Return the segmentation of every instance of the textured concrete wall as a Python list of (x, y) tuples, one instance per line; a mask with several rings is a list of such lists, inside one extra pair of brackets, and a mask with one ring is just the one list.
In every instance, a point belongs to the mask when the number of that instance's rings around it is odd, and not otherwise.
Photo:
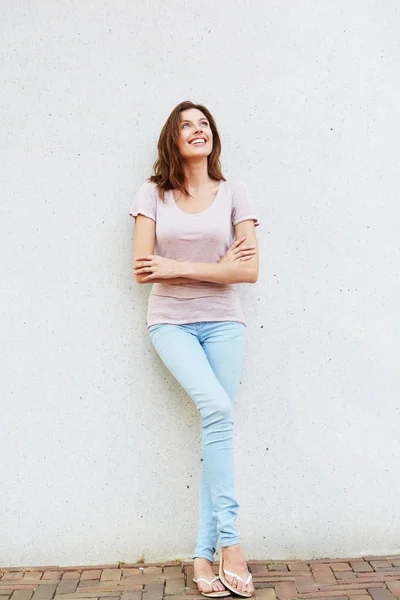
[(399, 551), (399, 368), (399, 185), (398, 34), (400, 22), (397, 0), (314, 1), (172, 2), (5, 0), (1, 7), (1, 218), (3, 368), (0, 428), (0, 563), (4, 565), (88, 564), (190, 557), (195, 537), (199, 456), (199, 422), (193, 404), (164, 369), (146, 337), (145, 314), (148, 290), (136, 286), (131, 272), (133, 224), (128, 214), (133, 193), (150, 173), (159, 132), (171, 109), (185, 98), (206, 104), (215, 115), (223, 140), (222, 162), (225, 176), (245, 179), (263, 224), (259, 229), (261, 272), (257, 285), (240, 287), (248, 324), (248, 342), (236, 412), (236, 475), (244, 549), (250, 558), (313, 558)]

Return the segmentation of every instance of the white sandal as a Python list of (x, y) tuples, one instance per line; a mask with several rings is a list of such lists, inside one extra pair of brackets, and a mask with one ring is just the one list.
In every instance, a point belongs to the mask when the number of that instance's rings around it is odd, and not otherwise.
[(223, 568), (222, 559), (221, 557), (219, 572), (219, 577), (224, 586), (235, 594), (242, 597), (248, 598), (252, 597), (255, 593), (246, 592), (238, 589), (228, 582), (224, 576), (224, 574), (231, 576), (242, 582), (246, 585), (252, 581), (252, 577), (251, 572), (246, 580), (245, 580), (239, 576), (235, 573), (229, 571)]
[[(225, 597), (230, 595), (230, 592), (227, 590), (218, 591), (214, 591), (209, 593), (203, 592), (199, 590), (202, 595), (206, 597), (214, 598)], [(200, 581), (204, 582), (211, 587), (211, 584), (220, 579), (220, 578), (221, 577), (217, 576), (211, 580), (206, 580), (205, 578), (201, 577), (197, 579), (193, 578), (193, 581), (196, 583)]]

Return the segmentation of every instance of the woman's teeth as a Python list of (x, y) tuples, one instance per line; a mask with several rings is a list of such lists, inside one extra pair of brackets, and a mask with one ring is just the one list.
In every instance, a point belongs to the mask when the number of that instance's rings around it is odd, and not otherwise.
[(204, 144), (205, 142), (205, 140), (197, 140), (190, 142), (191, 145)]

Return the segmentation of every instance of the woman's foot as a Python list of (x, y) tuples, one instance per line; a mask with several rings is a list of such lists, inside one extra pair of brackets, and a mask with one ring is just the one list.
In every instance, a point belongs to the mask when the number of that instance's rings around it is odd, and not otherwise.
[[(194, 579), (198, 579), (202, 577), (209, 581), (215, 578), (216, 576), (212, 569), (212, 562), (207, 559), (198, 557), (194, 559)], [(212, 586), (207, 585), (204, 581), (199, 581), (197, 584), (199, 591), (207, 593), (215, 591), (225, 591), (226, 589), (219, 579), (210, 585)]]
[[(244, 554), (239, 544), (234, 544), (234, 545), (222, 548), (222, 552), (223, 568), (236, 574), (244, 580), (248, 579), (249, 573)], [(227, 582), (238, 590), (249, 593), (254, 594), (254, 586), (251, 580), (247, 585), (245, 583), (235, 577), (225, 574), (224, 575)]]

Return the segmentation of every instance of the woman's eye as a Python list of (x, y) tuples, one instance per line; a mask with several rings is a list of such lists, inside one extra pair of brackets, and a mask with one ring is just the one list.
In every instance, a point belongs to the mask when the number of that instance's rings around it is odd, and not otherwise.
[(200, 124), (207, 126), (208, 126), (208, 123), (207, 122), (203, 122)]

